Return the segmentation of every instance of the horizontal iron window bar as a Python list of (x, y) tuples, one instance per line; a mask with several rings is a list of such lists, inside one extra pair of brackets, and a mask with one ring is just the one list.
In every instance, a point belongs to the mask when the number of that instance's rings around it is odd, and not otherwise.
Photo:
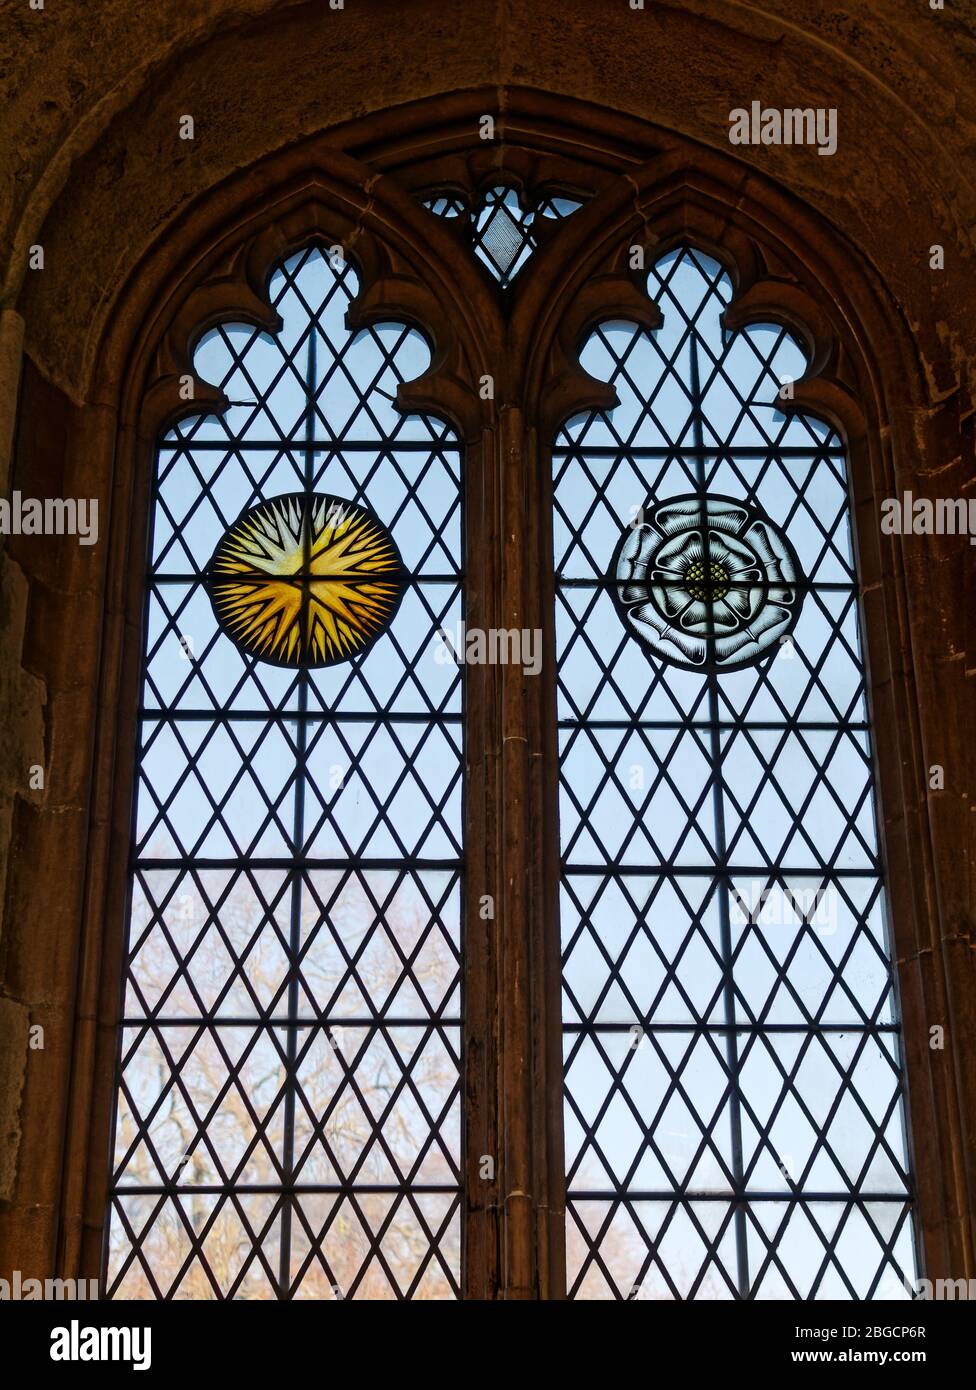
[(912, 1198), (909, 1191), (898, 1192), (859, 1193), (847, 1192), (809, 1192), (797, 1189), (788, 1189), (782, 1192), (741, 1189), (718, 1192), (706, 1191), (689, 1191), (679, 1188), (668, 1190), (636, 1190), (619, 1188), (602, 1190), (569, 1191), (566, 1198), (569, 1204), (582, 1201), (624, 1201), (628, 1203), (648, 1201), (686, 1205), (693, 1202), (710, 1201), (733, 1203), (778, 1202), (801, 1206), (810, 1203), (841, 1203), (860, 1207), (869, 1206), (875, 1202), (896, 1202), (909, 1206)]
[(603, 876), (616, 874), (671, 877), (676, 876), (707, 876), (722, 880), (748, 875), (817, 876), (825, 875), (841, 879), (851, 877), (880, 879), (882, 874), (880, 867), (841, 867), (826, 865), (786, 866), (772, 862), (764, 865), (725, 863), (709, 865), (684, 865), (670, 864), (636, 865), (609, 860), (602, 864), (578, 864), (564, 859), (561, 870), (568, 875)]
[[(256, 572), (222, 574), (217, 577), (229, 583), (262, 585), (272, 582), (284, 582), (297, 584), (326, 582), (331, 579), (339, 579), (348, 584), (373, 584), (394, 579), (407, 585), (442, 584), (460, 585), (465, 578), (461, 570), (450, 574), (414, 572), (399, 570), (388, 574), (351, 576), (322, 574), (296, 575), (260, 574)], [(198, 572), (149, 571), (145, 577), (147, 585), (151, 588), (160, 584), (201, 584), (210, 577), (205, 569)]]
[(159, 1027), (258, 1027), (294, 1027), (319, 1028), (348, 1027), (389, 1029), (393, 1028), (442, 1026), (459, 1027), (464, 1023), (460, 1016), (443, 1017), (433, 1013), (425, 1018), (400, 1018), (377, 1015), (369, 1018), (332, 1016), (320, 1018), (301, 1015), (265, 1015), (224, 1017), (217, 1015), (205, 1015), (157, 1018), (150, 1015), (142, 1017), (123, 1017), (119, 1026), (145, 1029)]
[(604, 457), (666, 457), (698, 459), (702, 456), (757, 459), (785, 457), (812, 459), (820, 457), (845, 459), (845, 448), (830, 446), (719, 446), (707, 447), (666, 445), (662, 446), (592, 445), (580, 444), (554, 446), (552, 456), (559, 459), (583, 455), (592, 455)]
[(731, 1032), (744, 1033), (758, 1033), (809, 1034), (858, 1032), (869, 1033), (900, 1033), (900, 1026), (895, 1023), (823, 1023), (819, 1024), (785, 1023), (716, 1023), (700, 1021), (690, 1023), (674, 1022), (656, 1022), (637, 1017), (630, 1022), (564, 1022), (563, 1027), (565, 1032), (589, 1034), (598, 1033), (631, 1032), (635, 1026), (649, 1032), (686, 1033), (691, 1034), (708, 1033), (723, 1034)]
[(460, 1191), (458, 1184), (374, 1184), (360, 1186), (353, 1184), (288, 1184), (218, 1185), (172, 1184), (160, 1185), (137, 1185), (117, 1184), (112, 1191), (116, 1197), (143, 1195), (176, 1195), (266, 1194), (296, 1196), (320, 1194), (376, 1195), (407, 1193), (456, 1194)]
[[(860, 592), (862, 586), (855, 581), (816, 581), (795, 579), (787, 582), (782, 580), (762, 581), (758, 583), (768, 582), (771, 587), (782, 587), (804, 592), (841, 592), (855, 594)], [(596, 589), (627, 586), (631, 581), (625, 578), (606, 576), (593, 578), (569, 576), (559, 578), (557, 582), (559, 588)], [(694, 587), (698, 589), (715, 588), (724, 592), (735, 589), (747, 591), (757, 588), (756, 581), (730, 579), (718, 581), (694, 581)], [(686, 588), (686, 581), (680, 577), (652, 581), (656, 586), (670, 590), (680, 590)]]
[(159, 447), (160, 454), (186, 454), (202, 451), (231, 453), (238, 449), (247, 450), (276, 451), (304, 455), (308, 448), (313, 453), (371, 452), (391, 458), (400, 452), (436, 454), (449, 453), (461, 455), (463, 445), (453, 441), (422, 441), (406, 440), (402, 442), (378, 441), (355, 441), (333, 440), (324, 442), (317, 440), (308, 445), (304, 439), (250, 440), (238, 435), (230, 435), (220, 440), (197, 440), (190, 438), (179, 441), (164, 441)]
[(738, 720), (713, 721), (706, 716), (698, 718), (692, 717), (680, 720), (644, 720), (637, 718), (629, 720), (566, 718), (558, 719), (558, 727), (570, 729), (649, 729), (667, 731), (683, 729), (701, 729), (740, 730), (746, 727), (751, 730), (783, 731), (787, 730), (836, 732), (842, 730), (867, 732), (870, 728), (866, 721), (845, 720), (837, 721), (807, 721), (800, 719), (793, 719), (778, 721), (750, 719), (746, 716)]
[(446, 859), (423, 859), (410, 857), (384, 858), (339, 858), (319, 859), (300, 856), (260, 857), (243, 855), (236, 857), (213, 858), (205, 857), (136, 858), (132, 862), (133, 869), (242, 869), (246, 868), (307, 870), (334, 869), (340, 870), (353, 869), (371, 870), (390, 869), (449, 870), (461, 873), (464, 863), (460, 858)]
[(261, 711), (239, 711), (223, 709), (205, 710), (183, 710), (176, 707), (143, 708), (138, 711), (138, 718), (158, 723), (181, 722), (263, 722), (281, 724), (326, 722), (333, 723), (444, 723), (459, 724), (464, 721), (461, 713), (435, 711), (392, 713), (386, 710), (351, 712), (328, 710), (296, 710), (292, 712), (276, 707)]

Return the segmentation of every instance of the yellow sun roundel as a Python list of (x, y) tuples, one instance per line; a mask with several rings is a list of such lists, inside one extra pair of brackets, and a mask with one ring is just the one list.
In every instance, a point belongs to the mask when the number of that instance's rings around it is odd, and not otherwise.
[(297, 493), (275, 497), (245, 511), (221, 538), (206, 573), (206, 584), (219, 624), (240, 649), (266, 662), (285, 667), (323, 667), (337, 664), (365, 651), (387, 627), (402, 598), (404, 579), (400, 556), (390, 534), (371, 513), (347, 500), (326, 495)]

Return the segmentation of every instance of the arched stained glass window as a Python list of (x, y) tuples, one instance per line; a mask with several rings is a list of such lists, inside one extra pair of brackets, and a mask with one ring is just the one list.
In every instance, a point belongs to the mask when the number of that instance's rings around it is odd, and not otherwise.
[(569, 1293), (578, 1297), (705, 1298), (903, 1298), (914, 1267), (898, 1026), (888, 946), (844, 450), (835, 432), (815, 419), (777, 408), (806, 363), (780, 326), (723, 331), (731, 281), (714, 259), (685, 248), (661, 258), (647, 281), (664, 323), (651, 335), (628, 323), (605, 323), (586, 340), (581, 365), (618, 391), (616, 409), (577, 416), (560, 431), (553, 450), (558, 695)]
[(282, 324), (275, 336), (238, 323), (207, 331), (196, 348), (195, 369), (231, 402), (222, 414), (194, 414), (167, 432), (158, 447), (153, 485), (126, 973), (121, 1033), (105, 1289), (116, 1297), (452, 1297), (459, 1288), (462, 696), (460, 668), (428, 659), (436, 633), (461, 621), (460, 444), (443, 423), (394, 409), (397, 386), (426, 369), (430, 351), (415, 329), (392, 323), (353, 333), (344, 320), (358, 281), (354, 267), (311, 247), (276, 268), (268, 290)]
[[(689, 245), (663, 254), (641, 285), (630, 268), (636, 243), (674, 235), (650, 164), (638, 180), (570, 158), (516, 158), (503, 174), (480, 151), (362, 166), (360, 193), (327, 167), (280, 203), (250, 208), (173, 285), (125, 386), (129, 428), (124, 473), (147, 480), (119, 515), (146, 529), (146, 562), (116, 659), (126, 674), (118, 708), (138, 713), (136, 757), (118, 756), (115, 823), (131, 817), (130, 856), (103, 848), (114, 973), (125, 960), (109, 1145), (109, 1043), (99, 1043), (99, 1144), (112, 1172), (96, 1175), (104, 1288), (109, 1297), (238, 1299), (401, 1298), (904, 1299), (917, 1272), (900, 1016), (889, 939), (918, 940), (900, 877), (886, 877), (874, 773), (888, 823), (905, 814), (896, 774), (903, 731), (883, 717), (886, 683), (869, 688), (861, 637), (885, 669), (877, 628), (861, 630), (860, 595), (878, 576), (876, 546), (854, 547), (849, 470), (867, 528), (876, 432), (855, 406), (861, 361), (804, 272), (779, 280), (762, 269), (787, 253), (732, 226), (720, 263)], [(789, 330), (767, 322), (732, 332), (735, 275), (774, 319), (813, 324), (845, 370), (816, 378)], [(794, 378), (813, 399), (832, 400), (856, 444), (850, 466), (838, 429), (791, 406)], [(181, 404), (180, 384), (196, 378), (221, 392), (221, 406)], [(903, 974), (906, 1029), (925, 1017), (914, 982)], [(692, 198), (685, 227), (707, 230)]]

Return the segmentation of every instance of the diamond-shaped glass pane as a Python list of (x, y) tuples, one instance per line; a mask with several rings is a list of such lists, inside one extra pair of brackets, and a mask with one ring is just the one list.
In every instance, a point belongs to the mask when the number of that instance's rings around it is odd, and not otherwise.
[[(353, 269), (309, 248), (274, 272), (269, 290), (283, 327), (274, 337), (244, 325), (220, 325), (201, 338), (194, 365), (232, 402), (226, 412), (181, 420), (159, 443), (154, 482), (126, 977), (120, 1047), (106, 1287), (115, 1298), (448, 1298), (458, 1296), (460, 1272), (461, 687), (459, 666), (439, 659), (438, 633), (462, 622), (460, 448), (456, 435), (434, 418), (402, 415), (394, 406), (397, 385), (424, 370), (430, 354), (419, 333), (395, 323), (350, 333), (344, 315), (358, 287)], [(208, 563), (227, 532), (267, 499), (294, 498), (295, 551), (317, 556), (302, 498), (337, 498), (373, 529), (341, 531), (346, 514), (330, 522), (344, 566), (328, 583), (374, 585), (373, 534), (388, 538), (403, 589), (388, 622), (344, 659), (317, 666), (300, 650), (290, 666), (261, 659), (262, 643), (236, 641), (208, 587)], [(362, 595), (349, 588), (332, 609), (337, 623)], [(311, 563), (309, 606), (324, 582)]]
[[(887, 937), (844, 449), (835, 433), (816, 419), (784, 411), (784, 385), (804, 372), (804, 357), (783, 328), (766, 325), (727, 335), (721, 319), (732, 285), (716, 262), (687, 248), (665, 255), (650, 274), (647, 290), (663, 311), (663, 325), (651, 335), (628, 323), (603, 323), (583, 345), (581, 363), (619, 393), (615, 409), (579, 415), (560, 431), (554, 447), (554, 543), (561, 776), (560, 806), (569, 1288), (585, 1298), (906, 1298), (915, 1269), (901, 1061)], [(748, 615), (748, 631), (722, 663), (729, 602)], [(788, 611), (790, 622), (763, 645), (764, 604)], [(698, 658), (686, 634), (697, 625), (703, 633)]]

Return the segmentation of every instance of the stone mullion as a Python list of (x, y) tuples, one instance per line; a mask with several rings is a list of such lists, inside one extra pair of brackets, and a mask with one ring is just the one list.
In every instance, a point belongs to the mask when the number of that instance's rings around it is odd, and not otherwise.
[[(547, 750), (546, 736), (554, 733), (546, 692), (550, 661), (539, 675), (528, 675), (520, 663), (487, 667), (494, 700), (487, 755), (494, 768), (492, 795), (496, 813), (488, 828), (496, 882), (494, 937), (497, 968), (494, 999), (497, 1058), (493, 1082), (499, 1142), (497, 1184), (499, 1257), (497, 1295), (508, 1300), (559, 1297), (564, 1290), (562, 1210), (561, 1077), (558, 1006), (558, 939), (551, 883), (551, 846), (555, 809), (548, 776), (555, 760)], [(487, 433), (486, 468), (496, 476), (498, 573), (489, 604), (490, 627), (528, 632), (534, 641), (548, 625), (544, 620), (543, 500), (535, 437), (517, 405), (501, 407), (497, 427)]]

